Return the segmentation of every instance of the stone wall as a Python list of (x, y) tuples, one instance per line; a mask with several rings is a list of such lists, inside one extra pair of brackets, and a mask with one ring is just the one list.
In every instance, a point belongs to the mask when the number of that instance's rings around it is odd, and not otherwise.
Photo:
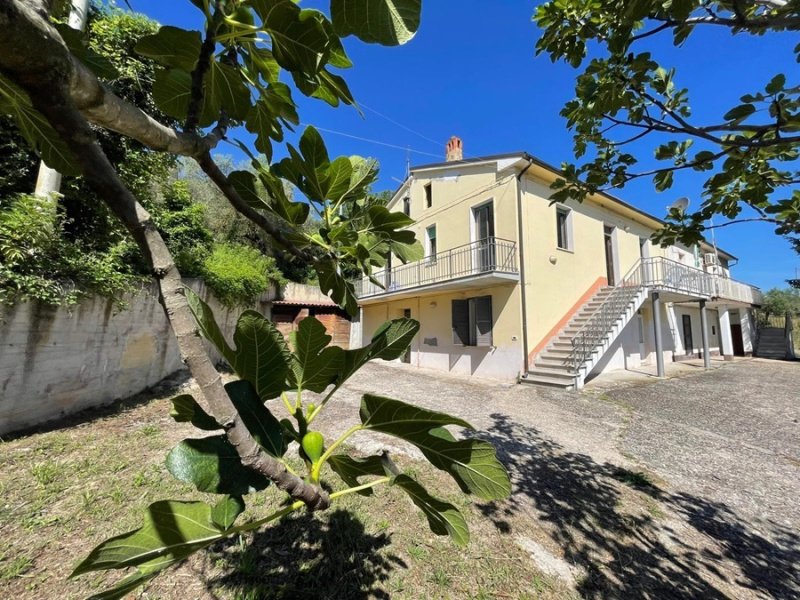
[[(183, 367), (175, 340), (152, 285), (125, 298), (126, 308), (122, 311), (110, 299), (90, 297), (70, 308), (57, 308), (34, 303), (21, 303), (12, 307), (0, 306), (0, 435), (55, 419), (87, 408), (101, 406), (140, 392)], [(201, 280), (191, 280), (187, 282), (213, 309), (223, 333), (230, 339), (240, 308), (232, 311), (221, 306), (211, 295)], [(269, 318), (271, 300), (275, 297), (274, 290), (261, 297), (254, 308)], [(213, 350), (214, 361), (220, 356)]]

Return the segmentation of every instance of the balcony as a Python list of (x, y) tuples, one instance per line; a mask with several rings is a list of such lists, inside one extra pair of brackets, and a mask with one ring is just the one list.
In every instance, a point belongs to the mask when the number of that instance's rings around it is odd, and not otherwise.
[(748, 284), (731, 279), (718, 276), (715, 276), (715, 297), (731, 300), (748, 304), (759, 305), (763, 304), (763, 294), (759, 288)]
[(641, 259), (641, 264), (636, 283), (655, 290), (691, 296), (704, 299), (725, 300), (754, 305), (760, 305), (764, 299), (760, 288), (725, 277), (688, 266), (682, 263), (661, 257)]
[(428, 289), (439, 291), (463, 289), (469, 287), (492, 285), (513, 282), (519, 280), (515, 242), (494, 237), (482, 240), (437, 253), (421, 260), (396, 267), (389, 270), (384, 269), (373, 273), (373, 278), (363, 278), (354, 282), (356, 296), (360, 299), (364, 299), (402, 296)]

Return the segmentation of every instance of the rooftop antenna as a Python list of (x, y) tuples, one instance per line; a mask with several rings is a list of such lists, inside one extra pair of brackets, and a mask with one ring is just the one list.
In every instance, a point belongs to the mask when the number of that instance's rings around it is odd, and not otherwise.
[(406, 171), (405, 175), (407, 179), (408, 178), (410, 174), (410, 148), (411, 147), (407, 146), (406, 151)]

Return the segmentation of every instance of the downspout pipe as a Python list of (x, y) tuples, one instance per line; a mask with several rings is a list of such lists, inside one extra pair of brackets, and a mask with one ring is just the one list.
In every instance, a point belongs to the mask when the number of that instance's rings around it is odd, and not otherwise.
[(522, 197), (521, 182), (522, 178), (530, 167), (534, 164), (534, 159), (528, 156), (528, 163), (519, 173), (516, 177), (517, 199), (518, 244), (518, 249), (520, 273), (521, 305), (522, 333), (523, 359), (523, 372), (522, 376), (526, 378), (529, 368), (527, 321), (526, 286), (524, 242), (524, 231), (522, 213)]

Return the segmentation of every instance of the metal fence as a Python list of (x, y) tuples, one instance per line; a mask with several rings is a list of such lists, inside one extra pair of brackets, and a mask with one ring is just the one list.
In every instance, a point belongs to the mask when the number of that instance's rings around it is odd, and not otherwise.
[(389, 270), (384, 269), (373, 273), (373, 281), (366, 277), (354, 282), (356, 296), (362, 298), (404, 290), (492, 272), (514, 274), (518, 273), (515, 242), (495, 237), (485, 239), (434, 254), (418, 261), (393, 268)]

